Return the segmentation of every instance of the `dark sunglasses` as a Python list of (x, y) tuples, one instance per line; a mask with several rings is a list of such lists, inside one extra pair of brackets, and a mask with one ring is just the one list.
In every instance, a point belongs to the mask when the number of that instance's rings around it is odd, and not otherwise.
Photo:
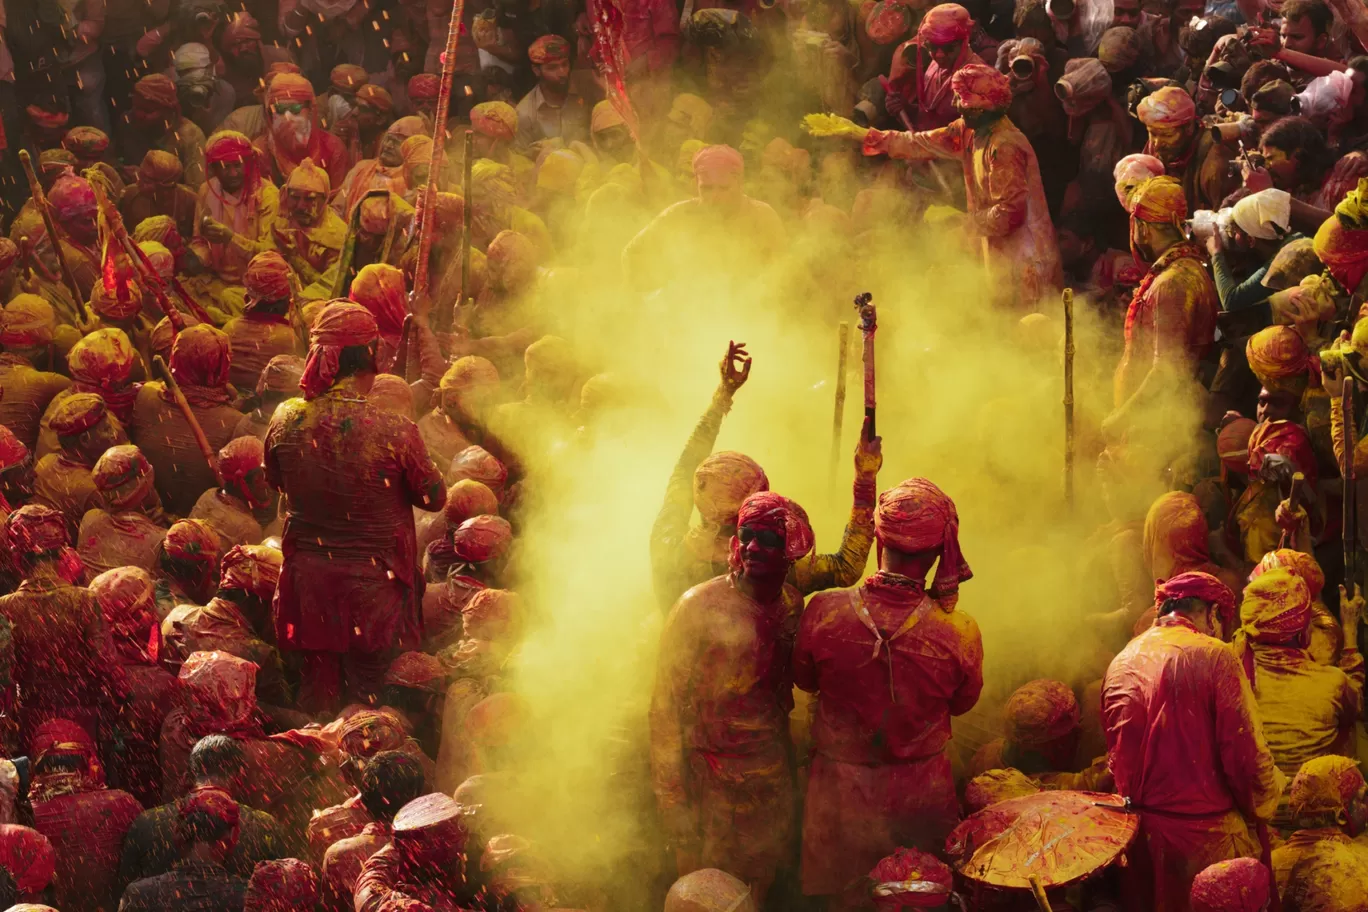
[(954, 52), (960, 49), (962, 42), (957, 41), (943, 44), (933, 43), (928, 44), (929, 51), (933, 53), (942, 53), (946, 54)]
[(274, 109), (277, 114), (298, 114), (309, 107), (307, 104), (295, 102), (296, 103), (288, 103), (282, 102), (275, 105)]
[(766, 548), (776, 549), (784, 546), (785, 540), (782, 534), (771, 530), (755, 529), (748, 526), (743, 526), (738, 529), (738, 538), (741, 544), (745, 545), (754, 541)]

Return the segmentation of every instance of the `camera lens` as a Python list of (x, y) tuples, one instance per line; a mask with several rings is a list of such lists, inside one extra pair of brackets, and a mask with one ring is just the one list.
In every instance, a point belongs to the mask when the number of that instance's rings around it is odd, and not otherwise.
[(1240, 96), (1238, 91), (1232, 88), (1227, 88), (1220, 92), (1219, 98), (1222, 104), (1227, 108), (1233, 108), (1236, 104)]
[(1011, 69), (1014, 74), (1020, 77), (1028, 77), (1033, 74), (1035, 67), (1034, 63), (1030, 58), (1024, 57), (1019, 57), (1011, 62)]

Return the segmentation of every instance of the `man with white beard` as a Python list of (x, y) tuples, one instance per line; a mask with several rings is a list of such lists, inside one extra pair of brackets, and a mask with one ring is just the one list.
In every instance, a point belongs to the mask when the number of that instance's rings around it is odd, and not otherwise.
[(266, 132), (255, 140), (255, 146), (269, 163), (272, 182), (283, 187), (303, 160), (309, 159), (326, 172), (331, 187), (340, 187), (348, 169), (346, 149), (341, 140), (324, 130), (318, 122), (315, 95), (311, 84), (303, 76), (292, 73), (282, 73), (271, 80), (265, 99)]

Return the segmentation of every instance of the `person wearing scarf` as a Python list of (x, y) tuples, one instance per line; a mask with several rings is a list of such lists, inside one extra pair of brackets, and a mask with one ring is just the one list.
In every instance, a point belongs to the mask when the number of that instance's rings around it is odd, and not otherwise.
[[(1103, 434), (1124, 435), (1165, 392), (1192, 380), (1199, 362), (1211, 348), (1219, 302), (1201, 250), (1186, 239), (1180, 226), (1190, 210), (1181, 184), (1171, 176), (1140, 180), (1128, 191), (1124, 205), (1130, 215), (1131, 248), (1137, 262), (1149, 266), (1127, 309), (1124, 326), (1124, 350), (1113, 379), (1113, 411), (1103, 423)], [(1172, 433), (1171, 425), (1165, 420), (1164, 433)]]
[(452, 459), (485, 437), (484, 430), (502, 389), (499, 372), (492, 362), (479, 356), (468, 355), (458, 359), (443, 373), (431, 398), (432, 410), (418, 418), (417, 425), (430, 454), (439, 465), (450, 465)]
[(1312, 602), (1312, 618), (1309, 630), (1307, 651), (1318, 664), (1335, 665), (1340, 659), (1345, 637), (1338, 617), (1327, 608), (1321, 596), (1326, 581), (1323, 570), (1312, 554), (1290, 549), (1278, 549), (1267, 553), (1249, 574), (1251, 580), (1272, 569), (1283, 569), (1305, 582)]
[(207, 524), (199, 520), (185, 519), (172, 524), (156, 552), (156, 561), (152, 574), (156, 582), (157, 614), (163, 618), (177, 605), (187, 603), (202, 604), (210, 598), (217, 587), (219, 579), (219, 559), (223, 552), (217, 533)]
[(162, 509), (154, 486), (153, 469), (136, 445), (112, 446), (101, 455), (92, 470), (92, 479), (103, 505), (87, 511), (81, 519), (77, 539), (77, 551), (92, 576), (120, 567), (138, 568), (149, 572), (156, 566), (156, 554), (170, 524)]
[(941, 128), (924, 132), (868, 131), (862, 144), (865, 156), (886, 155), (899, 160), (959, 159), (962, 164), (971, 228), (983, 240), (988, 266), (998, 271), (1006, 299), (1025, 312), (1034, 309), (1042, 296), (1053, 292), (1061, 283), (1062, 267), (1035, 154), (1024, 134), (1005, 116), (1012, 99), (1008, 77), (981, 63), (959, 67), (949, 79), (954, 106), (960, 117)]
[(18, 900), (36, 900), (44, 897), (55, 876), (56, 868), (56, 853), (48, 839), (30, 827), (17, 824), (0, 824), (0, 866), (13, 878)]
[(253, 544), (263, 539), (263, 525), (274, 519), (276, 500), (265, 479), (263, 442), (254, 435), (235, 438), (218, 453), (219, 469), (224, 486), (207, 490), (200, 496), (189, 518), (202, 520), (215, 529), (225, 547)]
[(328, 173), (315, 165), (312, 159), (306, 157), (291, 173), (283, 188), (281, 203), (281, 216), (274, 228), (274, 244), (305, 286), (316, 282), (339, 260), (348, 231), (347, 224), (327, 205), (331, 185)]
[(1216, 863), (1202, 871), (1194, 880), (1190, 894), (1191, 912), (1262, 912), (1269, 908), (1269, 898), (1274, 892), (1272, 872), (1259, 860), (1252, 858), (1238, 858)]
[(1300, 768), (1288, 789), (1288, 811), (1294, 830), (1287, 840), (1271, 852), (1272, 868), (1279, 894), (1285, 889), (1292, 870), (1304, 859), (1316, 853), (1327, 844), (1352, 844), (1363, 833), (1368, 822), (1368, 787), (1355, 759), (1336, 755), (1326, 755), (1308, 761)]
[(125, 131), (122, 146), (122, 157), (124, 161), (141, 162), (149, 151), (163, 152), (175, 157), (183, 168), (183, 182), (192, 191), (197, 191), (205, 179), (205, 134), (195, 123), (183, 116), (174, 80), (163, 73), (152, 73), (139, 79), (133, 87), (132, 106), (128, 116), (129, 130)]
[(1250, 580), (1240, 607), (1241, 626), (1233, 644), (1253, 688), (1268, 745), (1279, 768), (1291, 779), (1306, 761), (1327, 754), (1353, 754), (1353, 727), (1362, 706), (1365, 664), (1356, 644), (1362, 600), (1345, 598), (1340, 606), (1344, 628), (1344, 648), (1336, 665), (1319, 665), (1307, 652), (1313, 615), (1310, 591), (1303, 580), (1284, 569), (1273, 568)]
[(317, 871), (308, 863), (296, 858), (286, 858), (261, 862), (255, 868), (249, 881), (243, 912), (291, 912), (316, 909), (320, 896), (320, 879)]
[(128, 439), (121, 424), (115, 419), (97, 394), (78, 393), (64, 399), (52, 412), (51, 427), (58, 436), (59, 450), (40, 459), (35, 465), (32, 503), (42, 503), (62, 513), (73, 537), (86, 510), (99, 507), (101, 503), (92, 473), (95, 463), (107, 448), (127, 443)]
[(19, 294), (9, 301), (0, 314), (0, 386), (5, 392), (0, 398), (0, 422), (30, 451), (34, 450), (39, 436), (41, 419), (56, 396), (69, 388), (72, 380), (50, 370), (54, 367), (52, 345), (56, 330), (56, 319), (52, 305), (37, 294)]
[(314, 90), (308, 79), (295, 73), (283, 72), (271, 79), (265, 94), (266, 131), (253, 142), (263, 161), (268, 162), (270, 182), (283, 187), (297, 168), (307, 159), (325, 170), (332, 186), (340, 187), (348, 171), (348, 160), (345, 143), (321, 126)]
[(137, 180), (126, 187), (119, 200), (119, 207), (127, 227), (131, 230), (146, 219), (161, 215), (169, 216), (184, 235), (189, 236), (195, 227), (193, 222), (196, 206), (197, 193), (202, 191), (202, 187), (192, 188), (183, 182), (184, 170), (181, 162), (174, 153), (153, 149), (146, 153), (137, 170)]
[(380, 139), (376, 157), (360, 160), (349, 170), (331, 204), (344, 220), (348, 219), (368, 191), (381, 189), (402, 195), (405, 189), (402, 173), (404, 160), (400, 150), (407, 139), (424, 133), (425, 126), (422, 118), (412, 115), (400, 118), (388, 127)]
[(1190, 571), (1158, 584), (1154, 593), (1159, 617), (1153, 627), (1132, 640), (1112, 661), (1101, 686), (1101, 715), (1107, 741), (1108, 763), (1120, 795), (1129, 799), (1139, 816), (1140, 832), (1122, 877), (1128, 908), (1167, 912), (1188, 912), (1190, 888), (1198, 873), (1215, 862), (1259, 853), (1253, 825), (1271, 820), (1286, 781), (1266, 743), (1257, 705), (1238, 656), (1221, 640), (1229, 618), (1233, 624), (1234, 596), (1224, 584), (1209, 574)]
[(300, 384), (304, 399), (289, 400), (277, 409), (266, 436), (266, 474), (271, 485), (287, 496), (289, 508), (283, 545), (285, 558), (276, 605), (276, 640), (282, 650), (302, 652), (303, 671), (299, 705), (310, 713), (336, 707), (344, 692), (351, 696), (376, 695), (393, 651), (418, 646), (423, 583), (418, 573), (413, 507), (432, 513), (443, 508), (447, 490), (411, 418), (375, 408), (365, 400), (375, 376), (379, 329), (374, 316), (363, 306), (343, 301), (325, 305), (312, 324), (308, 357)]
[(221, 129), (209, 138), (205, 152), (208, 179), (198, 193), (191, 250), (226, 284), (240, 284), (252, 257), (271, 247), (274, 229), (279, 213), (279, 193), (275, 185), (261, 177), (259, 159), (250, 139), (241, 133)]
[(361, 829), (353, 834), (333, 839), (322, 855), (321, 876), (323, 908), (326, 912), (351, 912), (356, 884), (367, 860), (391, 841), (394, 818), (400, 809), (426, 792), (428, 788), (422, 764), (410, 754), (398, 750), (388, 749), (376, 753), (368, 759), (360, 773), (359, 803), (370, 818)]
[(113, 654), (128, 682), (128, 699), (122, 716), (125, 738), (122, 752), (112, 760), (115, 775), (144, 806), (151, 806), (160, 799), (162, 782), (158, 751), (161, 727), (174, 702), (179, 686), (175, 677), (160, 664), (161, 640), (155, 600), (155, 585), (148, 572), (138, 567), (126, 566), (102, 572), (91, 581), (90, 588), (99, 600), (113, 646)]
[(255, 397), (250, 401), (256, 405), (242, 417), (234, 431), (233, 438), (252, 436), (264, 441), (267, 428), (271, 417), (279, 404), (297, 394), (305, 362), (304, 358), (294, 355), (277, 355), (267, 363), (255, 385)]
[(255, 389), (267, 364), (278, 355), (299, 355), (304, 353), (292, 319), (295, 290), (293, 272), (283, 257), (275, 250), (266, 250), (253, 256), (242, 278), (245, 290), (243, 315), (232, 319), (224, 327), (233, 357), (228, 380), (239, 390), (248, 391)]
[[(96, 221), (97, 201), (89, 182), (78, 176), (66, 174), (57, 178), (48, 192), (47, 197), (64, 256), (73, 273), (78, 291), (87, 298), (102, 273)], [(56, 296), (61, 299), (70, 298), (60, 278), (60, 268), (41, 220), (35, 232), (29, 236), (46, 268), (47, 273), (56, 278), (50, 287), (64, 289)]]
[[(971, 616), (956, 608), (960, 583), (973, 577), (960, 549), (958, 515), (953, 501), (930, 480), (912, 477), (880, 495), (874, 517), (879, 571), (854, 590), (831, 590), (816, 595), (803, 612), (793, 656), (794, 683), (803, 690), (818, 694), (803, 824), (801, 880), (804, 895), (839, 898), (851, 883), (902, 844), (932, 851), (940, 847), (959, 817), (948, 748), (951, 718), (968, 712), (977, 703), (983, 684), (983, 648), (978, 626)], [(936, 572), (928, 591), (926, 579), (934, 564)]]
[(675, 603), (662, 629), (656, 679), (649, 712), (652, 777), (657, 803), (681, 873), (704, 867), (724, 867), (748, 882), (760, 906), (790, 845), (796, 807), (788, 717), (793, 705), (790, 659), (803, 596), (786, 582), (793, 563), (813, 550), (814, 538), (805, 511), (793, 501), (768, 491), (752, 494), (740, 505), (728, 555), (728, 572), (690, 589)]
[[(1202, 572), (1216, 577), (1234, 593), (1240, 593), (1243, 581), (1239, 574), (1211, 562), (1208, 541), (1210, 529), (1200, 503), (1194, 495), (1176, 490), (1162, 495), (1151, 505), (1145, 519), (1142, 546), (1147, 577), (1152, 580), (1164, 580), (1189, 572)], [(1157, 617), (1157, 606), (1151, 606), (1135, 622), (1132, 632), (1135, 636), (1151, 627)]]
[(75, 343), (67, 354), (68, 371), (72, 385), (52, 399), (40, 420), (36, 454), (39, 459), (57, 450), (59, 446), (56, 433), (51, 429), (51, 416), (57, 405), (72, 394), (89, 393), (99, 395), (114, 416), (125, 426), (130, 422), (135, 397), (141, 384), (131, 382), (132, 372), (138, 356), (127, 334), (115, 327), (94, 330)]
[[(1231, 520), (1227, 524), (1227, 537), (1248, 562), (1259, 562), (1265, 554), (1280, 547), (1285, 534), (1290, 534), (1290, 541), (1306, 544), (1323, 521), (1324, 509), (1317, 498), (1293, 511), (1281, 492), (1283, 480), (1298, 472), (1304, 476), (1309, 490), (1314, 493), (1319, 476), (1317, 457), (1309, 434), (1303, 426), (1283, 416), (1292, 414), (1295, 398), (1263, 390), (1260, 396), (1259, 413), (1263, 419), (1255, 428), (1248, 441), (1248, 468), (1250, 481), (1231, 510)], [(1275, 414), (1275, 406), (1284, 410)]]
[[(405, 374), (406, 366), (395, 362), (402, 335), (405, 317), (409, 315), (408, 296), (404, 273), (398, 268), (387, 263), (371, 263), (360, 268), (351, 284), (349, 299), (367, 308), (377, 320), (380, 342), (376, 360), (378, 370), (383, 373)], [(415, 346), (422, 377), (433, 385), (439, 384), (447, 367), (436, 338), (431, 330), (426, 313), (414, 313), (412, 334), (410, 340), (411, 352)]]
[[(217, 486), (216, 478), (200, 450), (188, 422), (163, 382), (154, 381), (144, 384), (135, 401), (130, 437), (155, 468), (157, 489), (167, 510), (176, 515), (187, 516), (203, 491)], [(217, 450), (226, 445), (242, 416), (233, 405), (235, 396), (228, 384), (231, 361), (229, 339), (224, 333), (207, 324), (187, 327), (175, 337), (169, 362), (170, 370), (211, 447)]]
[(1196, 105), (1185, 89), (1166, 85), (1146, 96), (1136, 107), (1136, 115), (1149, 133), (1143, 153), (1156, 157), (1164, 166), (1164, 173), (1180, 182), (1190, 210), (1219, 209), (1223, 200), (1233, 189), (1229, 172), (1231, 152), (1224, 144), (1213, 139), (1210, 130), (1203, 128), (1198, 119)]
[(956, 3), (942, 3), (929, 9), (919, 23), (916, 36), (900, 45), (895, 52), (889, 81), (892, 93), (898, 97), (889, 113), (895, 115), (905, 109), (913, 119), (911, 126), (918, 131), (932, 130), (949, 125), (959, 116), (953, 103), (951, 80), (957, 71), (966, 66), (986, 63), (970, 48), (969, 39), (975, 24), (968, 10)]
[(142, 809), (137, 800), (126, 791), (108, 788), (96, 741), (84, 727), (66, 718), (55, 718), (38, 727), (27, 741), (32, 773), (29, 795), (33, 810), (34, 828), (49, 840), (57, 855), (55, 900), (64, 911), (89, 912), (111, 908), (117, 896), (117, 878), (120, 853), (125, 834)]
[(190, 654), (180, 668), (178, 676), (184, 699), (166, 718), (161, 731), (160, 753), (163, 776), (163, 799), (169, 800), (186, 793), (191, 785), (189, 773), (191, 753), (199, 739), (211, 734), (222, 734), (243, 742), (264, 738), (263, 716), (257, 704), (255, 690), (257, 667), (254, 663), (220, 651), (203, 651)]
[(393, 819), (391, 842), (368, 858), (356, 883), (354, 905), (355, 912), (381, 912), (396, 907), (392, 904), (401, 898), (423, 903), (435, 910), (452, 910), (474, 906), (483, 886), (474, 867), (466, 864), (469, 834), (465, 821), (466, 809), (447, 794), (433, 793), (418, 798), (405, 805)]

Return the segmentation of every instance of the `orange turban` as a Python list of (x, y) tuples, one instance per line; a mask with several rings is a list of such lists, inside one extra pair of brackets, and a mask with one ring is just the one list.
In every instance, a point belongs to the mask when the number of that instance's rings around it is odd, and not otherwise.
[(1260, 860), (1253, 858), (1238, 858), (1214, 863), (1199, 873), (1192, 883), (1190, 901), (1192, 912), (1262, 912), (1266, 909), (1273, 886), (1273, 874)]
[(358, 102), (363, 102), (368, 105), (383, 113), (388, 113), (392, 112), (394, 105), (391, 93), (386, 89), (380, 86), (369, 84), (365, 84), (357, 91), (356, 96)]
[(267, 602), (274, 596), (283, 563), (283, 552), (273, 547), (262, 545), (240, 545), (231, 548), (222, 561), (220, 588), (243, 591)]
[(1209, 531), (1207, 520), (1196, 497), (1187, 492), (1176, 491), (1166, 493), (1157, 498), (1148, 510), (1143, 527), (1142, 545), (1145, 568), (1152, 579), (1166, 579), (1176, 574), (1200, 568), (1210, 562), (1208, 539)]
[(107, 405), (99, 395), (91, 393), (77, 393), (61, 400), (54, 408), (49, 420), (50, 427), (60, 437), (76, 437), (95, 427), (108, 415)]
[(1337, 206), (1334, 215), (1324, 221), (1314, 237), (1313, 246), (1314, 251), (1330, 273), (1348, 292), (1354, 292), (1368, 272), (1368, 219), (1364, 218), (1366, 207), (1363, 202), (1368, 199), (1368, 179), (1363, 179), (1356, 190), (1350, 192)]
[(1249, 440), (1257, 425), (1252, 419), (1240, 418), (1227, 423), (1217, 434), (1217, 454), (1225, 468), (1240, 475), (1247, 475), (1249, 471)]
[(327, 195), (330, 190), (330, 179), (326, 170), (315, 165), (311, 158), (305, 157), (291, 173), (284, 188), (286, 192), (292, 190), (300, 192)]
[(27, 446), (19, 440), (8, 427), (0, 424), (0, 473), (23, 463), (30, 455)]
[(1264, 387), (1277, 387), (1277, 382), (1306, 376), (1311, 364), (1311, 355), (1301, 335), (1289, 326), (1278, 325), (1264, 328), (1249, 338), (1246, 348), (1247, 360), (1252, 371)]
[(569, 61), (570, 47), (568, 42), (559, 35), (547, 34), (538, 38), (529, 46), (528, 53), (530, 62), (535, 65), (543, 65), (548, 63)]
[(515, 138), (518, 124), (518, 117), (515, 109), (506, 103), (495, 101), (478, 104), (471, 111), (471, 126), (476, 132), (496, 140), (511, 142)]
[(1290, 549), (1278, 549), (1265, 554), (1260, 563), (1251, 571), (1250, 580), (1255, 578), (1272, 569), (1283, 569), (1300, 579), (1307, 585), (1310, 598), (1314, 601), (1320, 596), (1325, 584), (1324, 573), (1315, 557), (1306, 553)]
[(1127, 199), (1127, 209), (1132, 218), (1149, 223), (1178, 225), (1187, 218), (1188, 210), (1183, 185), (1176, 179), (1165, 175), (1144, 180), (1138, 183)]
[(228, 44), (238, 40), (260, 40), (262, 36), (259, 23), (249, 12), (242, 11), (231, 14), (223, 32), (223, 44)]
[(169, 185), (179, 182), (183, 174), (183, 165), (176, 154), (154, 149), (146, 153), (138, 169), (138, 181), (145, 185)]
[(133, 90), (133, 102), (144, 109), (158, 109), (179, 112), (179, 103), (175, 83), (170, 77), (160, 73), (156, 73), (140, 78), (135, 84)]
[(330, 87), (337, 92), (354, 94), (359, 88), (368, 83), (368, 72), (362, 67), (354, 64), (344, 63), (335, 66), (330, 73)]
[(30, 347), (47, 345), (53, 340), (56, 324), (55, 314), (50, 304), (39, 295), (23, 293), (15, 296), (4, 308), (3, 316), (0, 320), (0, 344), (17, 347)]
[(108, 506), (114, 509), (124, 509), (141, 503), (153, 487), (154, 470), (138, 446), (127, 444), (109, 448), (97, 461), (92, 470), (92, 481)]
[(519, 618), (520, 600), (515, 592), (497, 589), (485, 589), (477, 591), (461, 609), (465, 637), (486, 640), (493, 640), (502, 638), (512, 631)]
[(959, 4), (949, 3), (942, 3), (928, 10), (918, 27), (917, 36), (921, 44), (948, 44), (968, 38), (973, 28), (973, 20), (968, 10)]
[(170, 362), (170, 369), (173, 377), (180, 386), (222, 387), (227, 384), (231, 363), (229, 338), (223, 332), (206, 323), (186, 328), (177, 335), (173, 344)]
[(1308, 432), (1299, 424), (1289, 421), (1265, 421), (1257, 426), (1249, 441), (1249, 470), (1256, 475), (1262, 468), (1265, 457), (1269, 455), (1281, 455), (1290, 460), (1295, 470), (1302, 472), (1309, 484), (1314, 486), (1318, 478), (1318, 467)]
[(403, 272), (396, 267), (383, 263), (374, 263), (361, 268), (352, 283), (349, 296), (352, 301), (365, 307), (374, 316), (381, 337), (397, 337), (402, 332), (404, 320), (408, 312), (406, 304), (406, 290)]
[(104, 155), (110, 144), (110, 140), (107, 134), (97, 128), (88, 126), (78, 126), (69, 130), (62, 141), (62, 147), (79, 158), (90, 160), (97, 159)]
[(326, 306), (318, 315), (310, 332), (310, 346), (300, 385), (306, 399), (313, 399), (327, 391), (336, 379), (342, 348), (368, 345), (378, 340), (378, 329), (375, 317), (364, 307), (348, 301), (334, 301)]
[(449, 488), (446, 503), (442, 513), (449, 524), (458, 525), (466, 520), (479, 515), (498, 514), (498, 500), (496, 494), (486, 485), (469, 477), (456, 482)]
[(414, 402), (412, 388), (403, 378), (395, 375), (382, 373), (377, 375), (367, 396), (367, 401), (378, 408), (407, 416), (412, 417)]
[(590, 127), (591, 133), (599, 133), (614, 127), (625, 125), (625, 121), (611, 101), (605, 100), (596, 104), (592, 109)]
[(266, 392), (279, 393), (292, 393), (299, 388), (305, 364), (304, 359), (294, 355), (275, 355), (270, 360), (260, 374), (255, 392), (259, 396)]
[(1190, 95), (1181, 88), (1169, 86), (1157, 90), (1144, 98), (1137, 107), (1137, 117), (1147, 127), (1178, 127), (1194, 121), (1196, 117), (1196, 107)]
[(288, 103), (292, 102), (314, 104), (315, 94), (312, 86), (308, 79), (296, 73), (282, 72), (270, 80), (266, 95), (266, 105), (268, 109), (279, 103)]
[(938, 547), (942, 549), (930, 593), (938, 599), (957, 595), (959, 584), (972, 578), (972, 573), (960, 550), (958, 514), (953, 500), (927, 478), (911, 478), (880, 494), (875, 512), (875, 533), (878, 540), (886, 547), (909, 553), (927, 551)]
[(709, 455), (695, 470), (693, 482), (694, 502), (705, 525), (719, 527), (732, 525), (743, 502), (753, 494), (769, 490), (769, 483), (765, 472), (753, 459), (739, 452), (723, 451)]
[(246, 310), (250, 310), (257, 302), (286, 300), (292, 295), (291, 277), (292, 271), (286, 260), (276, 250), (268, 250), (255, 255), (248, 264), (244, 276), (244, 284), (249, 303)]
[(383, 683), (387, 685), (427, 691), (433, 693), (441, 693), (445, 691), (446, 679), (446, 670), (441, 661), (434, 656), (424, 653), (411, 651), (400, 654), (391, 664), (385, 673)]
[(1329, 814), (1336, 815), (1343, 814), (1353, 800), (1365, 787), (1365, 779), (1358, 767), (1357, 761), (1343, 756), (1327, 755), (1305, 761), (1289, 787), (1289, 809), (1294, 818)]
[(480, 563), (501, 558), (512, 541), (511, 525), (500, 517), (492, 515), (479, 515), (465, 521), (452, 533), (453, 551), (460, 560), (472, 563)]
[(500, 377), (497, 368), (491, 361), (479, 356), (463, 356), (455, 361), (443, 375), (439, 383), (439, 390), (461, 390), (496, 387), (499, 383)]
[(45, 890), (56, 876), (56, 853), (48, 838), (36, 830), (29, 827), (16, 824), (2, 824), (0, 828), (0, 867), (10, 874), (21, 894), (37, 894)]
[(1043, 746), (1069, 735), (1079, 727), (1081, 715), (1078, 703), (1071, 688), (1056, 680), (1043, 679), (1030, 682), (1015, 691), (1004, 706), (1003, 714), (1007, 739), (1015, 744), (1030, 748)]
[(992, 67), (981, 64), (969, 64), (956, 70), (950, 80), (956, 107), (962, 110), (989, 111), (1005, 110), (1011, 103), (1012, 97), (1010, 83), (1007, 77)]

